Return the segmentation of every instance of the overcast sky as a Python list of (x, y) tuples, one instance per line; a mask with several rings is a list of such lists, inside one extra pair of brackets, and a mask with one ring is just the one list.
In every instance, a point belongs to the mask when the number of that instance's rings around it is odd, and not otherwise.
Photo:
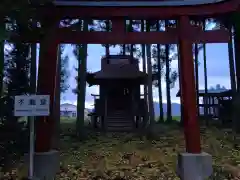
[[(217, 84), (221, 84), (227, 88), (230, 88), (230, 79), (229, 70), (228, 53), (227, 44), (207, 44), (207, 63), (208, 83), (208, 87), (213, 86)], [(68, 91), (62, 95), (61, 103), (69, 102), (68, 103), (76, 104), (76, 95), (71, 92), (76, 86), (75, 76), (77, 75), (75, 68), (77, 65), (77, 61), (74, 56), (72, 52), (72, 47), (69, 45), (67, 45), (64, 54), (69, 55), (69, 64), (68, 68), (70, 73), (69, 83), (70, 87)], [(102, 56), (103, 56), (105, 52), (104, 48), (100, 45), (88, 45), (88, 50), (87, 67), (88, 71), (94, 72), (100, 70), (100, 60)], [(91, 97), (91, 94), (98, 94), (98, 87), (87, 87), (86, 98), (86, 108), (90, 108), (93, 103), (93, 97)], [(202, 50), (199, 54), (199, 59), (200, 63), (199, 68), (199, 77), (200, 89), (204, 89), (203, 53)], [(179, 102), (179, 98), (176, 97), (176, 94), (179, 88), (178, 80), (174, 87), (175, 88), (171, 89), (171, 94), (172, 102)], [(163, 80), (163, 95), (164, 103), (166, 100), (166, 86)], [(172, 69), (178, 70), (177, 61), (173, 61), (171, 65)], [(157, 89), (154, 88), (154, 101), (158, 101), (158, 94)], [(110, 54), (116, 54), (120, 51), (116, 47), (114, 50), (112, 47)]]

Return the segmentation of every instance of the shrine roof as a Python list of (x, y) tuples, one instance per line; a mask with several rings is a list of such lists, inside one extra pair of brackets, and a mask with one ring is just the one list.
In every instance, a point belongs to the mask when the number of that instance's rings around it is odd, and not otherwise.
[[(205, 92), (205, 90), (199, 90), (199, 96), (201, 97), (205, 95), (205, 94), (208, 96), (216, 97), (220, 96), (218, 97), (223, 96), (231, 96), (232, 94), (232, 90), (226, 89), (218, 89), (220, 90), (216, 89), (209, 89), (207, 95)], [(180, 90), (179, 90), (176, 95), (176, 97), (180, 97)]]
[(94, 74), (94, 78), (97, 79), (133, 79), (141, 77), (145, 77), (147, 74), (143, 72), (139, 71), (135, 71), (134, 69), (129, 66), (124, 66), (120, 68), (117, 65), (116, 67), (112, 66), (113, 67), (109, 68), (95, 72)]
[(92, 6), (117, 7), (134, 7), (153, 6), (192, 6), (197, 5), (210, 4), (222, 2), (226, 1), (228, 0), (129, 0), (131, 1), (123, 0), (110, 0), (96, 1), (90, 0), (92, 1), (82, 0), (55, 0), (54, 3), (57, 6)]

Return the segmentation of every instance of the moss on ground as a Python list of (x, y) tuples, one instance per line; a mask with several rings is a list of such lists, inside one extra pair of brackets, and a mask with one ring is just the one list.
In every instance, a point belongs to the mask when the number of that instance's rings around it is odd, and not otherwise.
[[(98, 179), (109, 180), (113, 179), (118, 180), (122, 179), (135, 180), (152, 180), (159, 179), (168, 180), (177, 180), (178, 178), (175, 172), (177, 155), (180, 152), (184, 152), (185, 146), (183, 131), (175, 127), (162, 125), (156, 125), (159, 126), (159, 130), (155, 140), (149, 140), (144, 137), (140, 137), (136, 135), (123, 133), (111, 133), (103, 134), (91, 132), (90, 131), (88, 140), (81, 142), (66, 134), (61, 136), (61, 169), (56, 178), (58, 180), (77, 180)], [(207, 152), (213, 155), (213, 164), (214, 172), (210, 180), (228, 180), (240, 178), (240, 152), (234, 144), (231, 130), (219, 130), (215, 128), (208, 129), (204, 128), (201, 128), (202, 145), (203, 151)], [(22, 168), (15, 168), (14, 174), (23, 174)], [(65, 131), (67, 128), (69, 135), (71, 132), (71, 127), (64, 124)], [(14, 179), (18, 179), (16, 175)]]
[[(185, 148), (184, 136), (182, 131), (171, 126), (163, 127), (163, 125), (159, 125), (158, 137), (154, 140), (149, 140), (143, 136), (142, 138), (132, 134), (116, 133), (110, 133), (103, 135), (99, 133), (91, 133), (88, 141), (80, 143), (76, 140), (72, 140), (68, 137), (63, 137), (61, 145), (62, 152), (61, 159), (61, 171), (56, 178), (60, 180), (67, 179), (104, 179), (108, 180), (113, 179), (142, 179), (147, 180), (162, 179), (177, 180), (176, 167), (177, 154), (180, 152), (184, 152)], [(206, 130), (205, 128), (201, 128), (202, 145), (203, 151), (207, 152), (213, 155), (214, 171), (213, 175), (210, 179), (214, 180), (227, 179), (240, 178), (240, 151), (236, 149), (233, 140), (231, 130), (219, 130), (214, 128)]]

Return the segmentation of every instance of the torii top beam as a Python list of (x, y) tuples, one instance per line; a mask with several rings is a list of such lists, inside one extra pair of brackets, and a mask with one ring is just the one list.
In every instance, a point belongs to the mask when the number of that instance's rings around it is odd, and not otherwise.
[(142, 7), (167, 6), (186, 6), (190, 5), (192, 6), (197, 5), (212, 4), (225, 1), (227, 0), (153, 0), (149, 1), (143, 0), (132, 0), (128, 1), (124, 0), (105, 0), (101, 1), (75, 0), (55, 0), (54, 3), (55, 5), (60, 6), (87, 6), (106, 7)]
[(213, 16), (231, 12), (235, 11), (239, 8), (240, 2), (239, 0), (167, 0), (163, 1), (159, 0), (143, 1), (144, 0), (133, 1), (113, 1), (109, 0), (101, 1), (97, 1), (65, 0), (55, 0), (53, 3), (54, 6), (44, 7), (42, 8), (48, 8), (44, 10), (40, 8), (39, 14), (44, 15), (53, 15), (60, 19), (69, 18), (85, 18), (106, 19), (116, 17), (130, 17), (136, 19), (165, 19), (182, 16), (184, 15), (189, 16)]

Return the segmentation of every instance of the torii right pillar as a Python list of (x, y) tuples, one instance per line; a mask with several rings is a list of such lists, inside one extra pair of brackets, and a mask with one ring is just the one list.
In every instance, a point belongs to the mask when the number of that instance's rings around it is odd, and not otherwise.
[(181, 93), (182, 103), (184, 103), (184, 128), (186, 147), (186, 153), (179, 154), (178, 163), (178, 169), (177, 167), (179, 177), (183, 180), (204, 180), (212, 174), (212, 157), (208, 154), (201, 151), (200, 136), (200, 129), (199, 124), (197, 120), (197, 114), (196, 93), (195, 89), (194, 68), (194, 64), (192, 50), (192, 40), (190, 35), (189, 37), (190, 27), (190, 22), (189, 17), (185, 16), (181, 16), (179, 20), (179, 27), (178, 25), (179, 33), (179, 42), (180, 58), (181, 62), (180, 65), (181, 71), (180, 75), (181, 81)]

